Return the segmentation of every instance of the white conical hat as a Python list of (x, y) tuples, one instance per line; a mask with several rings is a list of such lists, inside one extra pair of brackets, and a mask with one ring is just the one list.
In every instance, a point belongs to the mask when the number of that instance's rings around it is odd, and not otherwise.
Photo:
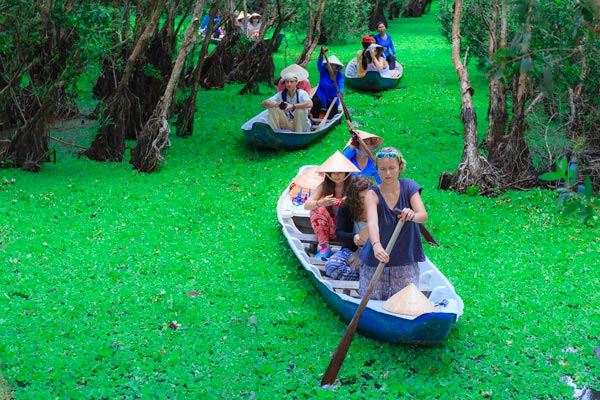
[(328, 158), (325, 162), (318, 167), (317, 172), (328, 173), (340, 172), (351, 173), (356, 173), (361, 171), (358, 168), (340, 152), (336, 151), (333, 155)]
[(243, 12), (245, 11), (241, 11), (237, 17), (236, 19), (239, 20), (244, 19), (248, 16)]
[(303, 188), (308, 189), (316, 189), (325, 179), (324, 175), (317, 172), (318, 167), (314, 166), (306, 168), (301, 172), (293, 179), (293, 183)]
[[(344, 65), (335, 55), (331, 55), (333, 56), (328, 57), (329, 63), (333, 65), (333, 64), (338, 65), (342, 67), (344, 67)], [(326, 61), (325, 62), (326, 64)]]
[(419, 316), (426, 313), (437, 312), (431, 301), (413, 284), (411, 283), (388, 299), (383, 305), (383, 309), (393, 313), (414, 316)]
[(295, 73), (299, 81), (307, 80), (309, 76), (309, 75), (308, 71), (301, 66), (297, 64), (291, 64), (285, 68), (281, 71), (280, 76), (283, 80), (283, 77), (288, 73)]

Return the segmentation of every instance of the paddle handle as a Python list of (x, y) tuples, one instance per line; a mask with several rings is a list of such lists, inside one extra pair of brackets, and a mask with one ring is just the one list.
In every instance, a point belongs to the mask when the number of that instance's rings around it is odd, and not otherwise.
[[(322, 52), (326, 62), (326, 67), (329, 73), (330, 77), (333, 82), (336, 89), (337, 96), (340, 102), (348, 127), (350, 131), (354, 131), (354, 128), (350, 114), (343, 100), (343, 96), (340, 91), (339, 87), (337, 83), (336, 77), (332, 69), (326, 52)], [(357, 135), (359, 143), (363, 148), (370, 159), (374, 161), (375, 158), (370, 149), (364, 142), (356, 132), (355, 134)]]
[[(361, 301), (334, 354), (333, 355), (328, 367), (321, 380), (321, 386), (333, 384), (344, 361), (356, 331), (359, 320), (367, 304), (370, 299), (371, 295), (378, 283), (384, 267), (386, 263), (380, 262), (371, 280), (366, 292)], [(404, 221), (398, 220), (397, 224), (393, 232), (392, 236), (385, 249), (386, 253), (390, 254), (401, 231), (404, 225)]]

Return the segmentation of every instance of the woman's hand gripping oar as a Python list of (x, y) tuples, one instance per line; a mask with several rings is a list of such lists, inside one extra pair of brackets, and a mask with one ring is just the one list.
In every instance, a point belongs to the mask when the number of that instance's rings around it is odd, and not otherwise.
[[(366, 292), (361, 301), (336, 350), (332, 357), (328, 367), (321, 380), (321, 386), (333, 384), (343, 363), (357, 328), (358, 322), (370, 298), (373, 291), (378, 283), (384, 267), (386, 263), (380, 262), (371, 280)], [(385, 248), (385, 252), (389, 255), (391, 252), (402, 229), (404, 224), (404, 220), (398, 220), (397, 224), (390, 240)], [(402, 210), (394, 209), (395, 214), (399, 214)]]
[(374, 161), (375, 159), (369, 146), (367, 146), (357, 133), (354, 126), (353, 126), (350, 114), (343, 100), (343, 96), (340, 91), (339, 86), (337, 82), (336, 75), (333, 70), (329, 61), (329, 59), (326, 53), (329, 49), (326, 47), (321, 47), (321, 53), (325, 59), (327, 69), (336, 89), (337, 95), (343, 110), (349, 130), (352, 136), (357, 138), (360, 146), (362, 147), (369, 158)]

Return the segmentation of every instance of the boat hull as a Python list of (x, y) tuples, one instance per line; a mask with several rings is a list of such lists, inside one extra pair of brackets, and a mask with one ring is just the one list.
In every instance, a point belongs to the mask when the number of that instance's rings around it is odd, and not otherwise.
[(352, 78), (346, 77), (345, 80), (347, 84), (355, 89), (365, 91), (381, 91), (391, 89), (397, 87), (400, 80), (400, 78), (388, 78), (382, 77), (379, 73), (375, 71), (368, 71), (364, 77), (360, 78)]
[(336, 114), (331, 121), (328, 121), (322, 129), (309, 132), (274, 131), (266, 121), (266, 112), (264, 112), (252, 120), (243, 125), (242, 128), (246, 142), (252, 147), (260, 149), (275, 150), (295, 150), (305, 148), (326, 135), (341, 121), (342, 113)]

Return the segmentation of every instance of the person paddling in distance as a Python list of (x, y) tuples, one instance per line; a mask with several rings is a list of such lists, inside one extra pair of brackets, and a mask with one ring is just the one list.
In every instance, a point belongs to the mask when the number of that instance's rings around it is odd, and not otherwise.
[(312, 102), (308, 93), (301, 89), (297, 89), (298, 81), (298, 74), (291, 72), (287, 72), (283, 77), (285, 84), (285, 89), (281, 92), (279, 92), (270, 98), (262, 102), (262, 105), (268, 109), (268, 121), (270, 126), (275, 130), (288, 130), (298, 132), (308, 132), (310, 127), (309, 110), (312, 106)]
[(351, 173), (360, 171), (341, 153), (337, 151), (332, 155), (317, 169), (317, 172), (325, 174), (325, 179), (311, 194), (304, 204), (304, 208), (310, 211), (310, 222), (317, 239), (318, 247), (316, 256), (323, 260), (328, 259), (331, 255), (330, 241), (335, 239), (337, 211), (344, 198), (350, 181), (348, 179)]
[(383, 143), (383, 138), (365, 131), (355, 129), (356, 135), (355, 137), (354, 133), (352, 138), (342, 152), (356, 167), (360, 169), (360, 172), (352, 175), (362, 175), (374, 179), (376, 183), (381, 184), (382, 182), (377, 170), (375, 162), (368, 157), (367, 152), (363, 145), (359, 142), (358, 137), (363, 140), (364, 145), (368, 146), (371, 153), (374, 153), (376, 148), (380, 147)]
[[(418, 285), (419, 275), (419, 269), (418, 262), (424, 262), (425, 258), (418, 225), (427, 221), (428, 215), (420, 195), (422, 188), (412, 179), (399, 179), (406, 166), (406, 162), (400, 152), (392, 147), (387, 147), (376, 153), (376, 164), (382, 183), (372, 188), (365, 197), (365, 203), (369, 240), (361, 252), (359, 294), (363, 296), (380, 261), (386, 264), (377, 286), (372, 294), (371, 299), (378, 300), (386, 300), (411, 283)], [(399, 218), (404, 222), (404, 226), (390, 254), (385, 251), (385, 247), (390, 239)], [(400, 213), (396, 215), (393, 209), (401, 209)]]

